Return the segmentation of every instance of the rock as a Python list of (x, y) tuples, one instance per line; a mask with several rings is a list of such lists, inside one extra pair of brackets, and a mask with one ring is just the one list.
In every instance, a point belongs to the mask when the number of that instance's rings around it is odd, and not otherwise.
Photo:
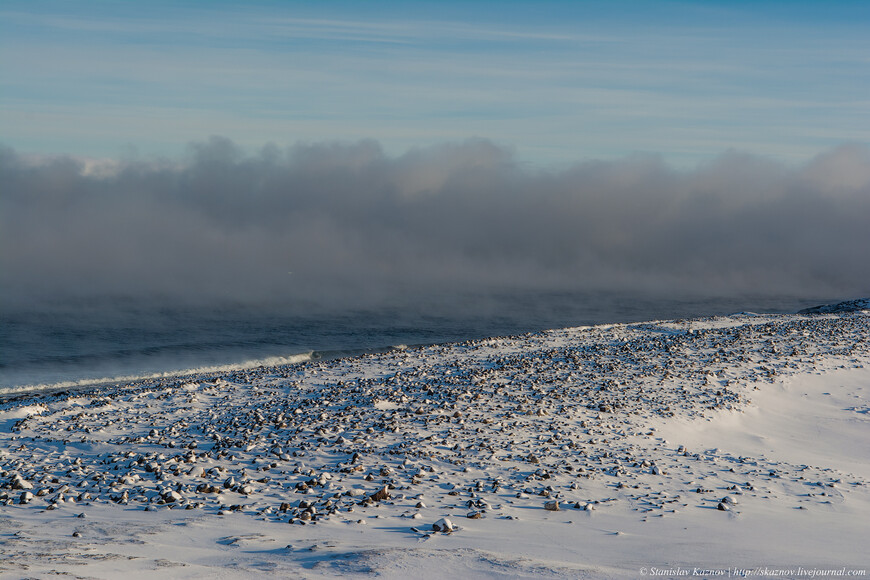
[(721, 502), (719, 502), (717, 506), (717, 509), (721, 511), (730, 511), (730, 507), (729, 507), (725, 504)]
[(391, 497), (387, 487), (385, 486), (380, 490), (370, 496), (371, 500), (380, 502), (389, 499)]
[(471, 512), (470, 512), (465, 516), (469, 519), (480, 519), (483, 517), (482, 516), (481, 512), (475, 511)]
[(13, 490), (29, 490), (34, 488), (33, 484), (25, 480), (20, 474), (16, 474), (12, 479), (11, 485)]
[(451, 520), (447, 518), (441, 518), (432, 525), (432, 529), (436, 532), (440, 532), (449, 533), (455, 530), (455, 527)]
[(19, 499), (19, 503), (23, 505), (29, 503), (33, 500), (34, 494), (28, 491), (24, 491), (20, 494)]
[(544, 508), (549, 511), (560, 511), (560, 506), (558, 500), (551, 500), (553, 501), (548, 501), (544, 503)]

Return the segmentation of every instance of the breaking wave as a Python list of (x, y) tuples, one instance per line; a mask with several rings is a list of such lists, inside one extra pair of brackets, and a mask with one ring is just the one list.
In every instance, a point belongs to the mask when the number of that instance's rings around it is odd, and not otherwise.
[(322, 355), (314, 351), (286, 356), (276, 356), (249, 360), (237, 363), (203, 366), (191, 368), (140, 374), (132, 374), (109, 377), (87, 378), (50, 383), (8, 386), (0, 386), (0, 397), (34, 392), (49, 391), (94, 387), (110, 384), (131, 383), (157, 379), (192, 376), (236, 371), (254, 368), (294, 364), (320, 359)]

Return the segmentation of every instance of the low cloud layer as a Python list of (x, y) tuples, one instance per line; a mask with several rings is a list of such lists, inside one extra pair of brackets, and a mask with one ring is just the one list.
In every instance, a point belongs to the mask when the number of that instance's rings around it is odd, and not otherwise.
[(185, 162), (130, 161), (110, 167), (94, 167), (67, 157), (36, 162), (7, 148), (0, 150), (0, 283), (5, 303), (22, 305), (29, 301), (111, 297), (191, 303), (232, 302), (342, 308), (432, 297), (460, 301), (463, 295), (533, 290), (608, 290), (695, 295), (783, 294), (796, 297), (867, 295), (870, 290), (870, 148), (852, 144), (822, 154), (801, 167), (789, 167), (749, 155), (728, 153), (693, 171), (676, 171), (654, 156), (584, 162), (564, 170), (546, 172), (523, 168), (509, 151), (483, 139), (411, 151), (397, 157), (387, 156), (376, 142), (300, 145), (284, 149), (269, 145), (251, 156), (223, 137), (193, 145)]

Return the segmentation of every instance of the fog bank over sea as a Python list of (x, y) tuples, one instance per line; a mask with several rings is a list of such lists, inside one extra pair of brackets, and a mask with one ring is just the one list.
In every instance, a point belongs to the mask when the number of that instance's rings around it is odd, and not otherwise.
[(801, 166), (787, 166), (756, 155), (730, 152), (694, 169), (675, 169), (653, 155), (579, 162), (565, 169), (530, 169), (509, 149), (482, 138), (410, 150), (399, 156), (388, 156), (377, 142), (299, 144), (283, 148), (270, 144), (251, 154), (222, 136), (191, 145), (185, 159), (82, 160), (71, 157), (38, 158), (0, 147), (0, 388), (154, 373), (313, 353), (334, 357), (406, 344), (427, 344), (590, 324), (726, 314), (741, 311), (785, 312), (870, 294), (870, 226), (870, 149), (857, 143), (826, 151)]
[(186, 159), (88, 163), (70, 158), (36, 159), (0, 148), (0, 298), (17, 309), (31, 303), (112, 297), (171, 305), (277, 304), (297, 312), (332, 311), (437, 301), (459, 310), (469, 293), (477, 296), (537, 292), (613, 291), (669, 297), (771, 295), (838, 299), (865, 295), (870, 287), (870, 226), (870, 148), (855, 144), (827, 151), (801, 166), (787, 166), (759, 156), (730, 152), (691, 170), (675, 170), (653, 154), (606, 161), (584, 161), (560, 170), (529, 169), (508, 149), (483, 139), (410, 150), (399, 156), (387, 156), (377, 142), (300, 144), (282, 149), (272, 144), (251, 155), (225, 137), (193, 144)]

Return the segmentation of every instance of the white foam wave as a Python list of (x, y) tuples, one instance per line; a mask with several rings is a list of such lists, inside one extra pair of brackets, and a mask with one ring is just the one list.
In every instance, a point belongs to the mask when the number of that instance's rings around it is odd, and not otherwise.
[(278, 356), (247, 360), (242, 362), (219, 365), (202, 366), (191, 368), (140, 374), (122, 375), (111, 377), (88, 378), (50, 383), (20, 385), (0, 387), (0, 396), (45, 391), (134, 382), (173, 377), (180, 377), (194, 375), (236, 371), (256, 368), (300, 363), (319, 358), (318, 354), (313, 351), (287, 356)]

